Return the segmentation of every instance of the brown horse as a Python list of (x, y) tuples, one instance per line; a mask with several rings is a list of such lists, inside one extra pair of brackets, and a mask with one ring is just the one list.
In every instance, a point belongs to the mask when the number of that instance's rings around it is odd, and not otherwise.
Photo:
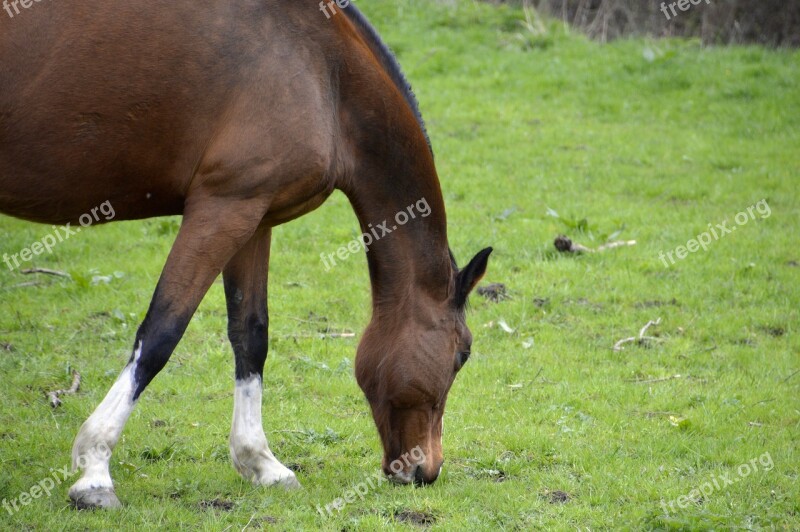
[[(414, 97), (392, 55), (360, 13), (353, 7), (321, 14), (317, 0), (279, 2), (272, 0), (179, 0), (156, 4), (139, 0), (86, 0), (78, 2), (11, 3), (8, 17), (0, 10), (0, 212), (28, 220), (53, 224), (75, 223), (99, 205), (113, 205), (116, 221), (182, 214), (182, 224), (134, 343), (132, 357), (105, 398), (80, 429), (73, 448), (73, 466), (83, 471), (69, 495), (79, 508), (119, 506), (109, 471), (109, 457), (140, 394), (167, 362), (203, 296), (221, 271), (223, 275), (236, 380), (230, 448), (235, 469), (256, 484), (297, 486), (296, 476), (271, 453), (261, 423), (262, 372), (267, 352), (267, 275), (271, 228), (316, 209), (336, 188), (344, 192), (353, 206), (365, 236), (373, 235), (367, 251), (374, 311), (356, 353), (356, 377), (369, 402), (384, 447), (383, 470), (397, 482), (431, 483), (439, 476), (443, 459), (441, 439), (444, 405), (454, 377), (469, 356), (471, 339), (463, 314), (467, 296), (484, 273), (491, 248), (481, 252), (463, 269), (458, 271), (448, 246), (444, 204), (429, 144)], [(402, 212), (422, 201), (431, 211), (401, 227), (389, 226)], [(418, 447), (414, 460), (396, 461)]]

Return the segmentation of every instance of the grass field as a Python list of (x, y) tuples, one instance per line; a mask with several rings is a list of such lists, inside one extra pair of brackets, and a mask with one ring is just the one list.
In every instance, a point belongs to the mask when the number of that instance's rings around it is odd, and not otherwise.
[[(227, 444), (232, 407), (233, 363), (225, 332), (225, 307), (221, 282), (213, 286), (168, 365), (143, 396), (112, 458), (112, 473), (124, 510), (108, 512), (75, 512), (65, 496), (73, 477), (14, 513), (0, 507), (1, 530), (194, 529), (358, 530), (431, 528), (438, 530), (607, 529), (800, 529), (800, 330), (800, 191), (800, 53), (753, 48), (707, 49), (692, 41), (624, 40), (601, 46), (554, 23), (530, 32), (522, 10), (469, 2), (362, 0), (358, 2), (397, 54), (415, 88), (432, 140), (448, 210), (450, 243), (461, 264), (487, 244), (495, 248), (485, 283), (505, 283), (511, 298), (495, 303), (473, 294), (469, 322), (475, 338), (473, 356), (451, 389), (444, 440), (446, 464), (439, 482), (423, 490), (382, 484), (329, 518), (316, 511), (377, 472), (382, 452), (367, 404), (353, 377), (353, 358), (359, 335), (369, 318), (369, 288), (365, 257), (357, 255), (327, 272), (318, 258), (357, 236), (356, 217), (338, 192), (320, 210), (274, 231), (270, 281), (270, 353), (265, 374), (264, 423), (275, 455), (298, 472), (301, 491), (252, 488), (230, 466)], [(180, 220), (161, 219), (105, 225), (80, 234), (36, 259), (35, 266), (71, 272), (73, 279), (22, 275), (0, 267), (0, 499), (14, 500), (52, 472), (68, 465), (72, 439), (124, 365)], [(17, 253), (52, 229), (0, 217), (0, 252)], [(557, 254), (552, 239), (562, 233), (591, 248), (611, 238), (638, 241), (635, 246), (576, 256)], [(719, 224), (736, 229), (672, 264), (659, 259)], [(42, 392), (68, 386), (73, 367), (83, 374), (82, 390), (53, 411)], [(647, 331), (658, 340), (613, 351), (613, 345), (659, 317), (661, 322)], [(355, 332), (355, 338), (326, 338), (325, 333)]]

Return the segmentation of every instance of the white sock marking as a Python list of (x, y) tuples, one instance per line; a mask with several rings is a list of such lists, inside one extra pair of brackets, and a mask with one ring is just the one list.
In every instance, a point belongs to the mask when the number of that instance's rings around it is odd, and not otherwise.
[(135, 369), (141, 354), (142, 347), (141, 342), (134, 353), (134, 360), (126, 366), (101, 403), (83, 424), (76, 438), (72, 452), (73, 470), (79, 469), (83, 470), (82, 477), (70, 488), (70, 493), (106, 488), (114, 489), (109, 470), (109, 462), (112, 452), (135, 405), (133, 398), (135, 389), (134, 376)]
[(261, 413), (262, 383), (260, 376), (253, 375), (244, 380), (237, 380), (235, 388), (233, 421), (230, 439), (230, 450), (234, 466), (241, 475), (258, 485), (271, 485), (279, 483), (289, 487), (299, 486), (294, 473), (278, 461), (270, 450), (263, 430)]

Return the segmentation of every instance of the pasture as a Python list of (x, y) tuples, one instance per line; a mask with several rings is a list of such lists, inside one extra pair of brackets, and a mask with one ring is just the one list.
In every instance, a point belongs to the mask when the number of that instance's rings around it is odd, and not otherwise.
[[(144, 529), (413, 530), (733, 529), (800, 529), (800, 343), (798, 336), (800, 261), (800, 91), (800, 53), (755, 47), (703, 48), (696, 41), (632, 39), (599, 45), (555, 22), (526, 26), (522, 9), (466, 1), (360, 0), (358, 4), (395, 52), (416, 92), (431, 137), (447, 209), (450, 242), (460, 266), (485, 245), (495, 247), (483, 284), (504, 283), (508, 297), (495, 302), (473, 293), (468, 318), (475, 345), (448, 398), (444, 437), (445, 467), (437, 484), (419, 489), (376, 481), (382, 451), (368, 406), (353, 376), (353, 355), (369, 313), (369, 279), (363, 251), (327, 268), (319, 255), (333, 253), (359, 235), (356, 219), (344, 195), (337, 193), (317, 211), (274, 230), (270, 276), (270, 351), (264, 375), (264, 426), (276, 457), (296, 471), (303, 490), (253, 488), (231, 467), (227, 444), (233, 403), (233, 357), (227, 337), (222, 282), (213, 285), (168, 365), (143, 395), (112, 457), (112, 472), (123, 510), (76, 512), (67, 503), (67, 489), (76, 476), (69, 475), (47, 495), (30, 489), (45, 478), (61, 479), (78, 428), (104, 396), (125, 363), (180, 221), (172, 218), (110, 224), (83, 230), (23, 266), (66, 271), (72, 278), (23, 274), (0, 263), (0, 505), (0, 530)], [(55, 229), (1, 217), (0, 254), (26, 249)], [(636, 245), (577, 255), (558, 253), (552, 243), (559, 233), (593, 249), (610, 240), (636, 240)], [(72, 369), (82, 374), (81, 391), (53, 410), (45, 392), (70, 386)], [(646, 333), (654, 340), (613, 346), (660, 318)], [(324, 507), (345, 496), (352, 500), (328, 515)], [(703, 249), (688, 242), (711, 234)]]

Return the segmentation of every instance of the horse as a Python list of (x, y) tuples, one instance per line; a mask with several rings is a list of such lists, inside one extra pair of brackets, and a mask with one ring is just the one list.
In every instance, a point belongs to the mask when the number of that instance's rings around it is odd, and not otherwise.
[[(157, 6), (143, 0), (88, 0), (42, 4), (10, 2), (9, 18), (0, 13), (0, 213), (46, 224), (74, 224), (99, 204), (112, 204), (117, 221), (182, 214), (182, 221), (145, 316), (136, 333), (131, 356), (108, 393), (79, 430), (72, 449), (73, 470), (82, 473), (68, 493), (76, 508), (120, 507), (109, 469), (110, 455), (143, 391), (165, 365), (210, 285), (222, 274), (227, 311), (228, 335), (235, 358), (234, 408), (229, 448), (234, 468), (256, 485), (298, 487), (297, 476), (271, 453), (261, 422), (262, 382), (268, 339), (267, 281), (272, 228), (315, 210), (337, 189), (346, 195), (358, 219), (365, 245), (371, 286), (372, 315), (356, 349), (355, 377), (367, 400), (383, 447), (382, 470), (396, 483), (422, 485), (435, 482), (443, 467), (442, 424), (447, 396), (456, 375), (470, 356), (472, 337), (465, 320), (467, 297), (486, 271), (491, 248), (484, 249), (459, 270), (448, 244), (445, 206), (431, 146), (415, 97), (397, 62), (368, 21), (353, 5), (321, 13), (315, 0), (280, 2), (272, 0), (177, 0)], [(424, 200), (431, 212), (400, 227), (380, 224)]]

